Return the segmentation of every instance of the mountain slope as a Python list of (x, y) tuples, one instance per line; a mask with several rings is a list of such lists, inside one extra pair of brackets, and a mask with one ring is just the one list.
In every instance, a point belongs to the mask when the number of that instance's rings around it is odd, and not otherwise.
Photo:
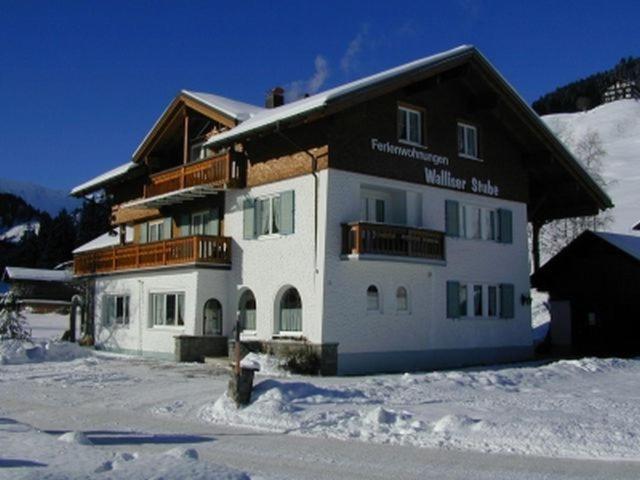
[(615, 205), (613, 210), (614, 222), (608, 230), (619, 233), (627, 234), (634, 233), (631, 229), (640, 219), (640, 101), (632, 100), (621, 100), (602, 105), (586, 112), (548, 115), (541, 117), (555, 133), (562, 138), (571, 137), (576, 140), (583, 137), (589, 132), (597, 132), (602, 143), (602, 147), (606, 153), (602, 161), (604, 179), (610, 183), (607, 192)]
[(27, 182), (22, 182), (0, 178), (0, 192), (11, 193), (22, 198), (26, 202), (39, 210), (45, 211), (54, 217), (60, 210), (64, 208), (70, 211), (81, 206), (81, 202), (77, 199), (70, 197), (66, 191), (58, 190)]

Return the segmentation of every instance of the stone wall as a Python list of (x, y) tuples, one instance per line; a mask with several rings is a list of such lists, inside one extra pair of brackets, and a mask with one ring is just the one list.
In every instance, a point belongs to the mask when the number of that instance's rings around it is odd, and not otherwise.
[(203, 362), (205, 357), (227, 357), (227, 337), (223, 336), (197, 336), (181, 335), (175, 337), (175, 361), (180, 362)]

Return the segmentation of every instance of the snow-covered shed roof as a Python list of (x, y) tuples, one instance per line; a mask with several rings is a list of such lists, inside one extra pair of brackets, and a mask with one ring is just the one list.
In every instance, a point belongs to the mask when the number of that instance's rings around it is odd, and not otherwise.
[(140, 167), (140, 165), (130, 161), (126, 163), (106, 172), (91, 179), (75, 187), (71, 190), (70, 194), (74, 196), (79, 196), (94, 191), (104, 185), (119, 178), (123, 177), (136, 168)]
[[(116, 246), (120, 244), (119, 236), (115, 230), (111, 230), (76, 248), (71, 252), (75, 254), (108, 247)], [(132, 226), (126, 226), (125, 240), (128, 244), (133, 241), (134, 230)]]
[(30, 281), (53, 282), (67, 282), (72, 280), (73, 276), (72, 272), (67, 270), (57, 270), (41, 269), (7, 266), (5, 269), (2, 279), (7, 282), (18, 281)]
[(640, 261), (640, 237), (636, 236), (612, 233), (604, 232), (595, 232), (595, 234), (602, 239)]

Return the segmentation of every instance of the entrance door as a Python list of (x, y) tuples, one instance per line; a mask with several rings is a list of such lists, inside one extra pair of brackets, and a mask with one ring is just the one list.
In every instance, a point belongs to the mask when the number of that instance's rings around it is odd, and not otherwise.
[(204, 307), (203, 330), (203, 335), (207, 336), (216, 335), (222, 335), (222, 304), (216, 299), (212, 298), (207, 301)]

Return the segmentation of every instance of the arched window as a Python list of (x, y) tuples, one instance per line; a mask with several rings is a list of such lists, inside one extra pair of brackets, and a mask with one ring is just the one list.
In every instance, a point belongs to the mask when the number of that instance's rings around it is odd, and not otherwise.
[(300, 296), (298, 292), (295, 288), (288, 288), (282, 295), (279, 306), (279, 332), (302, 332), (302, 305)]
[(367, 290), (367, 311), (380, 311), (380, 301), (378, 288), (374, 285), (370, 285)]
[(252, 291), (247, 289), (242, 294), (240, 298), (238, 307), (242, 329), (247, 330), (256, 330), (256, 302), (255, 297)]
[(396, 307), (398, 312), (406, 312), (409, 310), (408, 297), (407, 289), (401, 286), (397, 288), (396, 295)]
[(203, 335), (222, 335), (222, 305), (217, 299), (211, 298), (204, 304), (203, 325)]

